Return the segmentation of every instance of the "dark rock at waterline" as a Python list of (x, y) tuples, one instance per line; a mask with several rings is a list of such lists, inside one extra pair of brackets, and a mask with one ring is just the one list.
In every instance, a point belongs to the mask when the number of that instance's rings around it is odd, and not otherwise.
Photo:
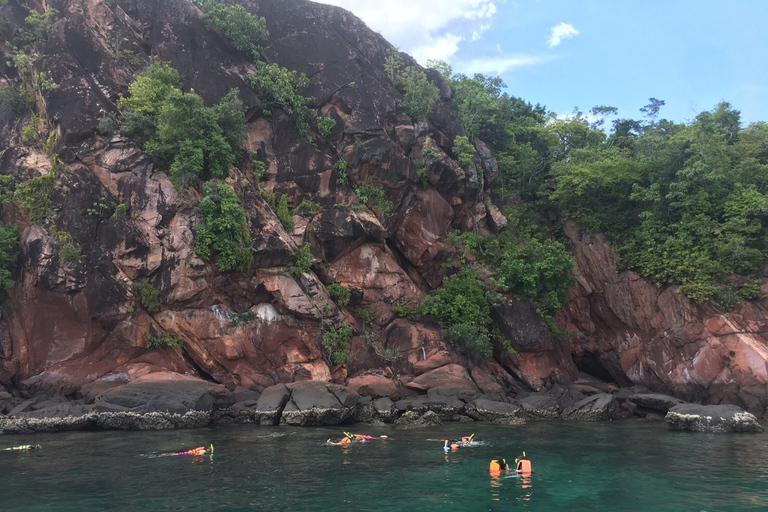
[(522, 416), (522, 412), (520, 407), (516, 405), (504, 402), (500, 402), (483, 398), (477, 398), (465, 406), (465, 414), (476, 421), (487, 421), (511, 425), (521, 425), (525, 423), (525, 419)]
[(598, 421), (609, 420), (616, 406), (616, 400), (614, 395), (606, 393), (600, 393), (595, 395), (587, 397), (565, 409), (560, 418), (567, 420)]
[[(223, 386), (196, 379), (161, 380), (149, 379), (138, 379), (127, 384), (106, 390), (96, 398), (94, 412), (109, 412), (122, 411), (143, 414), (155, 412), (162, 412), (172, 414), (184, 414), (190, 411), (211, 412), (216, 404), (220, 408), (232, 405), (229, 391)], [(221, 401), (218, 405), (217, 400)]]
[(278, 384), (265, 389), (260, 396), (257, 402), (255, 410), (255, 422), (262, 425), (278, 425), (283, 410), (290, 397), (291, 393), (289, 389), (283, 384)]
[(685, 403), (677, 405), (671, 408), (664, 419), (671, 430), (683, 430), (695, 432), (763, 432), (764, 429), (755, 416), (735, 405), (702, 405)]
[(359, 394), (343, 386), (330, 384), (319, 381), (305, 381), (287, 386), (291, 389), (291, 395), (283, 410), (280, 422), (282, 424), (302, 426), (321, 425), (335, 425), (343, 423), (352, 417), (355, 412), (354, 408), (359, 400)]
[(686, 403), (685, 401), (667, 395), (655, 393), (647, 393), (643, 394), (633, 394), (627, 399), (638, 406), (643, 408), (666, 413), (674, 406)]

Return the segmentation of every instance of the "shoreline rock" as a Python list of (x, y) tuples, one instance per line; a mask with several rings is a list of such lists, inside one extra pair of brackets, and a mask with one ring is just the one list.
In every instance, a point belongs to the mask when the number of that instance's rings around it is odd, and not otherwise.
[[(401, 428), (424, 428), (450, 422), (489, 422), (512, 426), (522, 425), (529, 421), (553, 420), (572, 421), (603, 421), (646, 417), (646, 413), (627, 414), (635, 404), (640, 409), (668, 410), (665, 420), (670, 429), (700, 432), (760, 432), (764, 429), (753, 415), (733, 405), (710, 406), (686, 403), (669, 396), (652, 393), (639, 393), (623, 390), (616, 393), (597, 392), (585, 395), (582, 388), (557, 386), (551, 390), (495, 400), (478, 393), (455, 387), (454, 392), (429, 393), (397, 399), (361, 395), (353, 388), (323, 381), (305, 381), (268, 387), (261, 393), (239, 390), (232, 392), (218, 384), (190, 378), (158, 379), (137, 379), (105, 390), (90, 399), (70, 400), (61, 396), (39, 396), (21, 400), (8, 395), (0, 406), (10, 414), (0, 416), (0, 434), (86, 430), (164, 430), (238, 423), (260, 425), (317, 426), (346, 425), (356, 423), (391, 424)], [(650, 419), (662, 419), (658, 414), (649, 414)]]

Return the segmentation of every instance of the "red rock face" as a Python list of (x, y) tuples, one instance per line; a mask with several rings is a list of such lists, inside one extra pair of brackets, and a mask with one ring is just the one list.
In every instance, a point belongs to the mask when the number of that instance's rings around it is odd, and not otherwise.
[(764, 414), (768, 399), (768, 307), (767, 301), (742, 303), (731, 313), (719, 313), (701, 308), (676, 292), (676, 287), (657, 288), (632, 272), (615, 272), (616, 257), (600, 237), (593, 238), (581, 237), (574, 225), (569, 224), (566, 231), (578, 263), (578, 285), (565, 309), (557, 316), (561, 325), (576, 334), (571, 343), (575, 358), (584, 368), (593, 367), (621, 385), (637, 384), (655, 391), (670, 393), (686, 400), (712, 404), (733, 403), (760, 415)]
[[(396, 316), (397, 307), (416, 304), (445, 277), (444, 263), (456, 255), (444, 237), (456, 228), (484, 233), (500, 231), (507, 223), (486, 190), (499, 169), (482, 141), (475, 141), (478, 154), (473, 163), (461, 166), (451, 158), (454, 137), (465, 134), (438, 73), (427, 72), (443, 94), (429, 119), (411, 119), (396, 108), (401, 95), (383, 70), (390, 45), (344, 9), (298, 0), (245, 0), (246, 10), (266, 18), (271, 36), (264, 58), (311, 77), (304, 94), (314, 97), (313, 108), (337, 122), (326, 138), (311, 132), (312, 142), (302, 138), (288, 115), (262, 116), (260, 99), (248, 84), (254, 65), (201, 23), (200, 12), (186, 0), (92, 0), (56, 2), (59, 15), (34, 67), (60, 86), (36, 99), (57, 133), (55, 150), (69, 170), (58, 175), (45, 225), (32, 225), (17, 208), (3, 207), (3, 221), (22, 224), (20, 275), (0, 324), (0, 385), (70, 393), (167, 371), (257, 390), (276, 384), (310, 380), (345, 382), (374, 396), (398, 397), (452, 388), (505, 400), (522, 388), (537, 390), (576, 379), (581, 369), (623, 386), (637, 384), (692, 400), (733, 403), (760, 413), (768, 402), (766, 303), (744, 303), (727, 316), (701, 310), (671, 288), (658, 289), (631, 272), (616, 273), (610, 248), (599, 239), (582, 239), (572, 225), (567, 229), (578, 264), (578, 287), (556, 321), (575, 335), (569, 343), (554, 340), (530, 303), (522, 301), (495, 308), (493, 317), (518, 353), (483, 362), (470, 360), (440, 341), (440, 328), (425, 319), (410, 321)], [(186, 90), (194, 89), (210, 106), (234, 87), (249, 110), (245, 156), (226, 178), (247, 210), (254, 262), (245, 272), (223, 274), (196, 255), (194, 248), (200, 196), (196, 189), (176, 190), (166, 174), (127, 139), (101, 137), (94, 131), (100, 118), (117, 112), (116, 101), (153, 55), (179, 69)], [(42, 150), (17, 145), (12, 127), (1, 126), (0, 173), (24, 179), (50, 172), (52, 159)], [(356, 331), (349, 341), (351, 361), (334, 366), (322, 342), (325, 333), (346, 323)], [(293, 212), (294, 228), (287, 232), (267, 200), (286, 196), (291, 209), (307, 200), (317, 209)], [(366, 186), (382, 190), (392, 209), (363, 204), (353, 188)], [(147, 310), (134, 288), (145, 281), (159, 291), (162, 306)], [(292, 272), (297, 249), (308, 242), (315, 262), (307, 273)], [(107, 35), (120, 32), (138, 61), (118, 60)], [(146, 349), (146, 336), (173, 335), (183, 347)], [(258, 189), (252, 181), (251, 160), (254, 153), (267, 169)], [(348, 304), (336, 304), (327, 288), (334, 283), (351, 291)], [(9, 24), (22, 23), (26, 10), (11, 0)], [(96, 202), (107, 205), (103, 214), (88, 214)]]

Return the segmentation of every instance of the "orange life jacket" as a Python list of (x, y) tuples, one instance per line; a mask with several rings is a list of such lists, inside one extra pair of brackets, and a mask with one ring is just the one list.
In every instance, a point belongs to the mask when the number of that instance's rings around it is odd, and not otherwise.
[(343, 445), (345, 445), (351, 443), (351, 439), (347, 437), (345, 437), (341, 439), (338, 444)]
[(206, 450), (204, 446), (201, 446), (184, 452), (185, 454), (194, 455), (200, 455), (205, 454)]
[(526, 459), (520, 459), (516, 467), (516, 472), (521, 473), (524, 475), (529, 475), (532, 473), (532, 469), (531, 462)]
[(501, 465), (498, 460), (492, 460), (490, 463), (489, 467), (489, 471), (492, 477), (493, 476), (499, 476), (501, 472)]

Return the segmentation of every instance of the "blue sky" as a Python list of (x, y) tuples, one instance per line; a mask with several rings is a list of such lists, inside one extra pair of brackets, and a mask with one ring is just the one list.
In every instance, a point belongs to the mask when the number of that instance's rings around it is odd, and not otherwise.
[(711, 110), (723, 99), (742, 112), (742, 124), (768, 120), (768, 0), (321, 0), (348, 9), (391, 42), (425, 65), (428, 58), (445, 60), (458, 72), (470, 75), (476, 72), (502, 77), (507, 86), (506, 92), (565, 116), (577, 107), (585, 113), (597, 105), (616, 106), (620, 118), (641, 119), (640, 109), (652, 97), (665, 101), (659, 116), (678, 122), (689, 122), (701, 111)]

